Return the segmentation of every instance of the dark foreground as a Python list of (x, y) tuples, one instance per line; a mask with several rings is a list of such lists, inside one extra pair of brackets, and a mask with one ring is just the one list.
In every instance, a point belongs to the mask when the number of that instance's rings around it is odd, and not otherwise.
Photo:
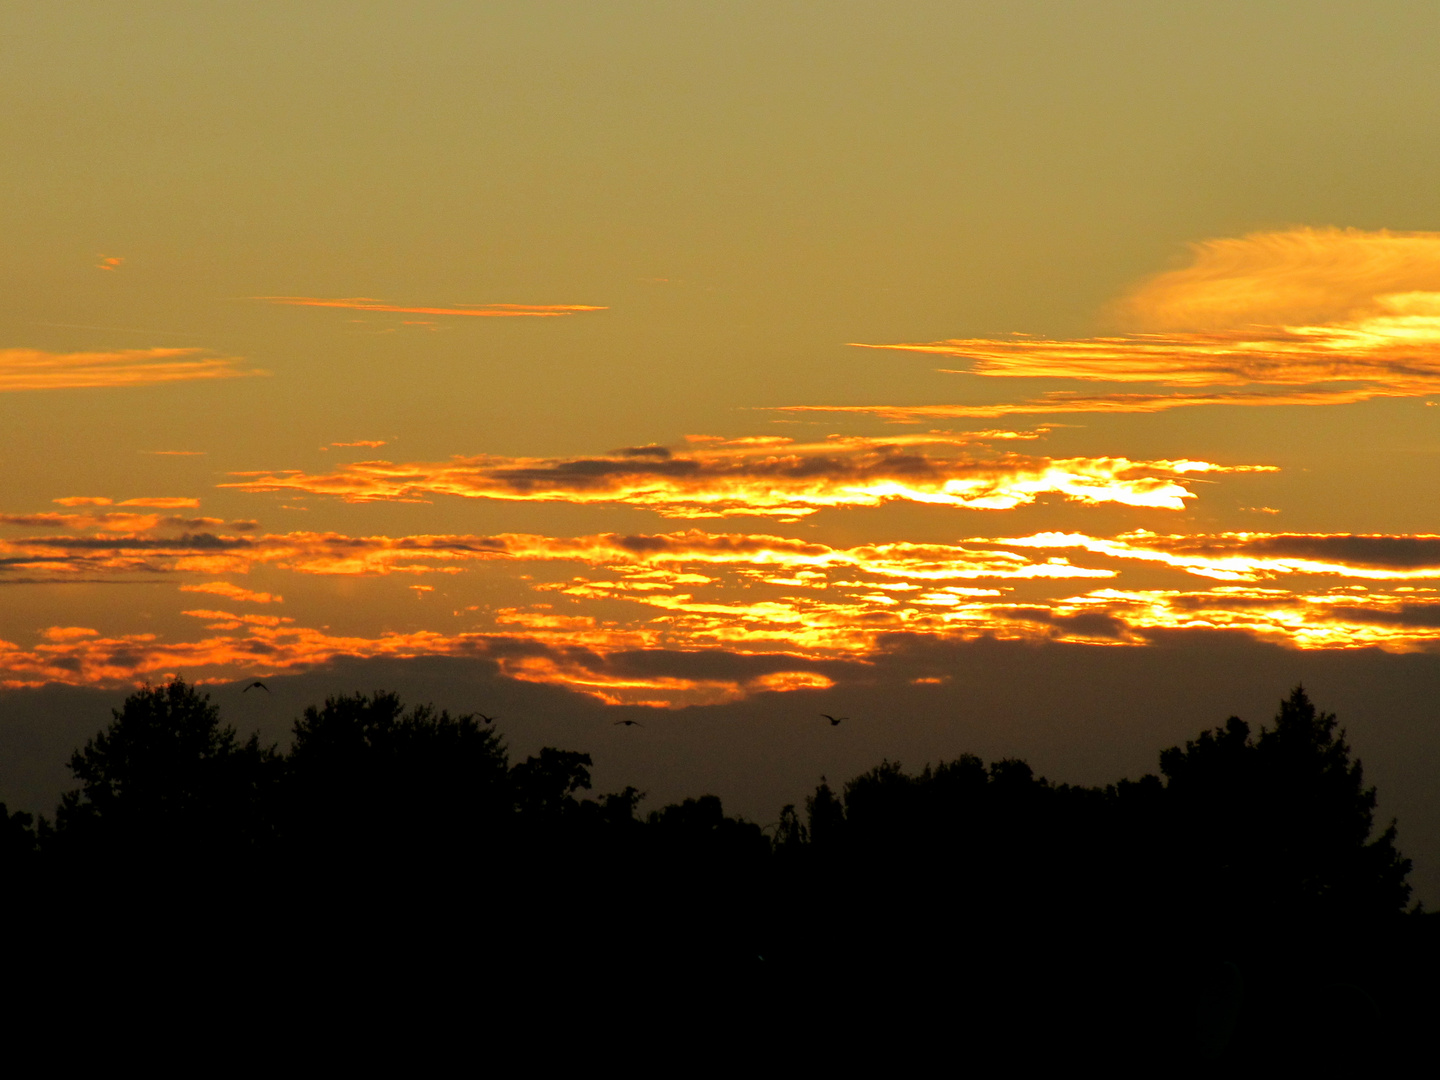
[(1019, 761), (984, 762), (969, 756), (912, 774), (888, 762), (834, 790), (827, 784), (768, 828), (726, 817), (714, 796), (642, 813), (636, 790), (591, 797), (587, 755), (551, 749), (515, 765), (483, 718), (408, 710), (389, 694), (335, 698), (303, 715), (288, 753), (239, 740), (204, 697), (178, 683), (138, 693), (70, 763), (79, 784), (48, 821), (7, 814), (0, 823), (8, 988), (32, 1008), (9, 1012), (12, 1036), (36, 1003), (65, 1003), (93, 1031), (233, 1041), (232, 1020), (331, 1044), (341, 1057), (402, 1040), (414, 1062), (441, 1045), (522, 1053), (532, 1068), (579, 1068), (603, 1058), (689, 1071), (716, 1062), (908, 1071), (1050, 1061), (1220, 1073), (1251, 1065), (1364, 1069), (1405, 1064), (1426, 1042), (1438, 997), (1431, 976), (1440, 953), (1435, 917), (1409, 910), (1408, 863), (1373, 820), (1375, 800), (1334, 721), (1296, 690), (1258, 735), (1238, 720), (1160, 755), (1161, 774), (1096, 790), (1048, 783)]

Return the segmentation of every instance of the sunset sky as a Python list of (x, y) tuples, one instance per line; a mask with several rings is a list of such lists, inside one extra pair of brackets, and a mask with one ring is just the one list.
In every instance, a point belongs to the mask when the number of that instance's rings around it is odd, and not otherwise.
[[(1267, 709), (1303, 675), (1403, 655), (1414, 684), (1435, 685), (1440, 647), (1440, 345), (1440, 9), (1428, 3), (547, 3), (9, 3), (0, 18), (0, 684), (12, 691), (62, 684), (114, 692), (177, 675), (214, 684), (330, 672), (338, 662), (455, 660), (661, 724), (694, 706), (828, 712), (857, 674), (878, 695), (945, 695), (958, 653), (980, 642), (1029, 642), (1033, 658), (1192, 653), (1209, 686), (1226, 680), (1214, 648), (1260, 650), (1278, 674), (1255, 699)], [(1413, 699), (1428, 751), (1385, 739), (1382, 718), (1355, 717), (1420, 846), (1440, 837), (1440, 811), (1426, 781), (1404, 781), (1384, 760), (1434, 762), (1436, 709)], [(1144, 758), (1180, 732), (1126, 728)], [(1204, 702), (1208, 724), (1236, 706), (1220, 693)], [(925, 753), (969, 750), (930, 734)]]

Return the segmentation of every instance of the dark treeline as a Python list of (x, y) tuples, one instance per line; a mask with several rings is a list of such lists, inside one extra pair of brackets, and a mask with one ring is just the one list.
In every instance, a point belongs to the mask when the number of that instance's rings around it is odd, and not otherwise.
[(1376, 827), (1376, 798), (1335, 721), (1297, 688), (1258, 732), (1237, 718), (1159, 756), (1160, 773), (1100, 789), (1049, 783), (1018, 759), (986, 763), (968, 755), (911, 773), (888, 761), (834, 789), (826, 782), (768, 827), (728, 817), (714, 795), (642, 812), (640, 791), (593, 794), (588, 754), (551, 748), (514, 763), (493, 726), (381, 694), (334, 697), (298, 718), (288, 752), (237, 736), (207, 697), (179, 681), (137, 692), (69, 762), (77, 784), (49, 819), (0, 810), (0, 871), (14, 916), (28, 926), (32, 969), (152, 971), (181, 987), (262, 982), (279, 994), (299, 983), (332, 994), (425, 994), (458, 984), (487, 1000), (528, 1001), (559, 1027), (588, 1012), (617, 1018), (635, 1009), (697, 1039), (761, 1039), (837, 1063), (905, 1053), (966, 1059), (1142, 1060), (1204, 1070), (1242, 1062), (1371, 1064), (1399, 1057), (1427, 1027), (1435, 920), (1412, 906), (1394, 825)]

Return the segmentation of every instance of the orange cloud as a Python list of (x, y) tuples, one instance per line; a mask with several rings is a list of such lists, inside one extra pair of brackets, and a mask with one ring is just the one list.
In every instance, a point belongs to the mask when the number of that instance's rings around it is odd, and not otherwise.
[(590, 305), (534, 305), (500, 304), (461, 305), (448, 307), (403, 306), (369, 298), (323, 298), (288, 296), (253, 297), (273, 304), (396, 313), (478, 317), (555, 317), (587, 312), (609, 310), (605, 307)]
[(1375, 298), (1413, 292), (1440, 292), (1440, 233), (1298, 228), (1286, 231), (1210, 240), (1191, 245), (1191, 265), (1152, 277), (1129, 292), (1112, 310), (1132, 330), (1200, 330), (1257, 325), (1306, 325), (1348, 321), (1374, 313)]
[(975, 638), (1052, 639), (1112, 646), (1140, 647), (1161, 633), (1175, 630), (1240, 632), (1300, 648), (1380, 647), (1392, 651), (1433, 650), (1440, 639), (1440, 597), (1434, 589), (1401, 588), (1377, 593), (1356, 586), (1309, 593), (1231, 584), (1203, 591), (1103, 588), (1077, 596), (1037, 601), (988, 601), (936, 591), (891, 612), (811, 596), (786, 603), (704, 603), (677, 596), (664, 615), (641, 627), (603, 623), (597, 618), (512, 609), (500, 611), (497, 631), (387, 633), (376, 636), (340, 635), (300, 624), (292, 618), (200, 609), (184, 613), (205, 622), (211, 635), (188, 641), (164, 641), (157, 633), (107, 637), (85, 627), (49, 627), (30, 648), (0, 640), (0, 685), (126, 685), (163, 673), (183, 672), (199, 682), (298, 671), (342, 657), (470, 656), (491, 659), (510, 677), (565, 686), (607, 701), (671, 706), (731, 700), (759, 692), (834, 685), (826, 664), (861, 660), (918, 635), (947, 639)]
[(347, 442), (333, 442), (329, 444), (332, 447), (344, 448), (353, 447), (376, 448), (386, 445), (386, 440), (358, 440)]
[(1246, 406), (1308, 406), (1346, 404), (1384, 397), (1414, 397), (1408, 389), (1368, 387), (1356, 387), (1296, 392), (1234, 391), (1203, 394), (1179, 393), (1139, 394), (1135, 393), (1089, 394), (1055, 391), (1024, 402), (978, 405), (905, 406), (901, 405), (858, 406), (777, 406), (769, 411), (847, 413), (876, 416), (897, 423), (907, 423), (966, 418), (997, 418), (1009, 416), (1092, 413), (1154, 413), (1176, 408), (1215, 405)]
[[(486, 656), (512, 677), (559, 684), (611, 701), (673, 705), (731, 699), (772, 689), (827, 685), (823, 663), (863, 661), (905, 637), (1047, 639), (1138, 647), (1166, 631), (1216, 629), (1247, 633), (1299, 648), (1433, 649), (1440, 639), (1440, 535), (1396, 536), (1265, 533), (1167, 535), (1138, 531), (1107, 539), (1068, 532), (967, 540), (954, 544), (886, 543), (840, 547), (771, 534), (713, 533), (692, 529), (658, 534), (355, 537), (332, 533), (52, 536), (0, 543), (0, 581), (155, 580), (155, 575), (234, 574), (265, 565), (273, 572), (337, 575), (459, 574), (489, 566), (504, 576), (513, 597), (494, 610), (450, 600), (421, 617), (466, 619), (465, 628), (349, 637), (305, 626), (303, 618), (196, 608), (182, 613), (205, 624), (199, 640), (166, 641), (156, 634), (108, 638), (85, 628), (51, 628), (30, 647), (0, 642), (0, 683), (25, 686), (47, 681), (116, 685), (166, 671), (215, 679), (298, 670), (341, 656)], [(185, 581), (180, 589), (248, 603), (281, 599), (224, 581)], [(1208, 589), (1154, 588), (1155, 573), (1206, 577), (1217, 583)], [(1336, 578), (1333, 589), (1281, 587), (1277, 579)], [(574, 575), (519, 571), (568, 561), (586, 569)], [(464, 579), (452, 577), (426, 593), (463, 595)], [(1129, 584), (1127, 566), (1145, 566), (1143, 588)], [(1071, 563), (1073, 553), (1096, 566)]]
[(183, 497), (163, 497), (133, 498), (117, 503), (107, 497), (67, 497), (51, 500), (56, 504), (68, 507), (85, 506), (107, 506), (114, 505), (126, 507), (167, 508), (197, 508), (200, 504), (200, 499)]
[(193, 530), (218, 528), (225, 524), (220, 518), (187, 518), (171, 515), (121, 513), (69, 514), (47, 512), (32, 514), (0, 514), (0, 524), (31, 528), (56, 528), (134, 534), (163, 529)]
[(225, 581), (216, 581), (181, 585), (179, 590), (187, 592), (207, 593), (222, 596), (236, 601), (266, 604), (283, 602), (283, 597), (275, 594), (252, 591)]
[(119, 268), (125, 261), (123, 257), (108, 256), (100, 255), (100, 262), (95, 264), (96, 268), (108, 271), (113, 271)]
[(961, 373), (992, 377), (1057, 378), (1119, 382), (1154, 382), (1175, 386), (1244, 385), (1304, 385), (1328, 382), (1365, 382), (1418, 395), (1440, 388), (1440, 293), (1412, 293), (1376, 299), (1376, 312), (1346, 323), (1128, 335), (1061, 342), (1018, 335), (1009, 340), (971, 339), (861, 347), (913, 351), (968, 358), (972, 366)]
[(1205, 591), (1104, 589), (1053, 604), (1048, 611), (1051, 618), (1077, 620), (1086, 617), (1108, 620), (1136, 643), (1143, 643), (1146, 631), (1182, 629), (1238, 631), (1300, 649), (1343, 649), (1377, 647), (1394, 652), (1430, 651), (1440, 643), (1440, 600), (1431, 589), (1374, 593), (1356, 586), (1315, 593), (1297, 593), (1282, 589), (1230, 586)]
[(1109, 557), (1157, 562), (1199, 576), (1228, 581), (1255, 581), (1286, 575), (1332, 575), (1359, 580), (1396, 581), (1440, 579), (1440, 534), (1396, 535), (1239, 533), (1165, 536), (1139, 530), (1113, 539), (1092, 538), (1081, 534), (1043, 533), (1027, 537), (987, 541), (1010, 546), (1054, 550), (1081, 550)]
[(42, 638), (48, 641), (67, 641), (98, 636), (99, 632), (95, 629), (82, 627), (64, 627), (56, 626), (45, 629), (41, 633)]
[(723, 664), (696, 653), (614, 649), (608, 653), (512, 634), (386, 634), (372, 638), (336, 635), (274, 617), (235, 615), (221, 611), (188, 612), (224, 632), (194, 642), (164, 642), (155, 633), (105, 637), (81, 628), (52, 628), (30, 649), (0, 639), (0, 686), (15, 687), (55, 683), (116, 686), (133, 684), (161, 673), (183, 672), (194, 681), (223, 681), (246, 675), (266, 676), (310, 668), (340, 657), (470, 656), (491, 658), (509, 676), (528, 681), (562, 684), (608, 702), (667, 706), (721, 702), (768, 690), (827, 687), (834, 682), (805, 657), (778, 654), (762, 657), (736, 655)]
[[(857, 345), (964, 358), (971, 363), (958, 373), (1001, 378), (1058, 378), (1091, 381), (1156, 383), (1183, 389), (1170, 393), (1120, 394), (1051, 393), (1022, 403), (949, 407), (864, 406), (835, 409), (799, 405), (788, 411), (855, 411), (903, 421), (950, 416), (995, 416), (1097, 411), (1144, 412), (1194, 405), (1318, 405), (1348, 403), (1383, 396), (1415, 397), (1440, 392), (1440, 234), (1298, 229), (1194, 244), (1192, 265), (1149, 279), (1120, 300), (1114, 310), (1134, 332), (1080, 340), (1050, 340), (1017, 333), (1010, 338)], [(1195, 393), (1193, 389), (1214, 386), (1311, 387), (1308, 391)]]
[(266, 374), (260, 370), (241, 370), (238, 357), (203, 357), (203, 350), (192, 348), (157, 348), (75, 353), (55, 353), (32, 349), (0, 349), (0, 392), (30, 390), (137, 386), (176, 381), (227, 378)]
[(298, 471), (232, 473), (245, 479), (224, 486), (253, 492), (292, 491), (340, 497), (347, 501), (423, 501), (434, 494), (500, 500), (632, 505), (674, 518), (757, 516), (794, 520), (828, 508), (854, 508), (899, 501), (978, 509), (1011, 509), (1050, 494), (1084, 504), (1115, 504), (1180, 510), (1193, 495), (1185, 480), (1192, 474), (1270, 470), (1269, 466), (1225, 466), (1199, 461), (1134, 461), (1121, 457), (1052, 459), (1005, 453), (982, 456), (956, 451), (969, 437), (934, 434), (886, 440), (836, 437), (819, 444), (796, 444), (784, 438), (702, 442), (685, 451), (643, 446), (592, 458), (504, 458), (496, 456), (455, 457), (444, 463), (357, 462), (330, 474), (314, 475)]

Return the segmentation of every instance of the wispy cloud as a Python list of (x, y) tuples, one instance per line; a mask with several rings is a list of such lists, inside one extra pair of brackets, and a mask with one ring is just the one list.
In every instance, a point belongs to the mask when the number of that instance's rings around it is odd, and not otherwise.
[(1204, 330), (1256, 325), (1310, 325), (1347, 322), (1374, 314), (1377, 298), (1412, 292), (1440, 292), (1440, 233), (1300, 228), (1207, 240), (1191, 245), (1191, 265), (1148, 278), (1118, 301), (1111, 312), (1132, 330)]
[(674, 518), (756, 516), (795, 520), (823, 509), (875, 506), (894, 501), (991, 510), (1011, 509), (1050, 494), (1079, 503), (1181, 509), (1194, 494), (1186, 479), (1197, 474), (1270, 470), (1269, 466), (1233, 465), (1184, 460), (1137, 461), (1119, 457), (1057, 459), (1004, 452), (977, 453), (963, 448), (996, 437), (996, 432), (970, 436), (935, 433), (887, 439), (833, 437), (820, 443), (796, 443), (784, 438), (728, 440), (698, 439), (679, 451), (649, 445), (586, 458), (455, 457), (444, 463), (357, 462), (325, 475), (296, 470), (235, 473), (244, 479), (223, 486), (254, 492), (294, 491), (339, 497), (348, 501), (420, 501), (439, 495), (500, 500), (632, 505)]
[[(1440, 392), (1440, 234), (1301, 229), (1194, 244), (1191, 266), (1150, 278), (1116, 303), (1113, 310), (1132, 332), (1088, 339), (1051, 340), (1018, 333), (1006, 339), (967, 339), (856, 345), (963, 358), (969, 366), (953, 373), (996, 378), (1038, 378), (1157, 384), (1179, 389), (1160, 393), (1051, 393), (1022, 402), (973, 406), (793, 407), (790, 411), (858, 411), (900, 421), (939, 416), (995, 416), (1073, 412), (1150, 412), (1195, 405), (1317, 405), (1349, 403), (1385, 396), (1415, 397)], [(1197, 387), (1310, 387), (1306, 390), (1195, 392)]]
[(1326, 575), (1368, 581), (1440, 580), (1440, 536), (1277, 533), (1230, 533), (1191, 535), (1162, 535), (1141, 531), (1109, 539), (1069, 533), (1041, 533), (1026, 537), (979, 541), (1029, 549), (1080, 550), (1109, 557), (1159, 563), (1200, 576), (1227, 581), (1252, 582), (1288, 575)]
[(1343, 588), (1309, 593), (1239, 585), (1201, 591), (1101, 589), (1047, 606), (1050, 614), (1069, 618), (1102, 617), (1121, 627), (1137, 643), (1144, 643), (1147, 633), (1166, 630), (1225, 630), (1239, 632), (1298, 648), (1350, 649), (1379, 647), (1393, 652), (1432, 651), (1440, 644), (1440, 598), (1434, 589), (1381, 592)]
[(57, 353), (25, 348), (0, 349), (0, 392), (34, 390), (138, 386), (175, 381), (230, 378), (267, 374), (259, 369), (241, 369), (239, 357), (206, 357), (203, 350), (192, 348), (159, 348), (70, 353)]
[(176, 509), (183, 508), (196, 508), (201, 504), (199, 499), (187, 497), (144, 497), (127, 499), (117, 503), (107, 497), (76, 496), (52, 499), (55, 504), (68, 507), (85, 506), (110, 506)]
[(280, 305), (329, 308), (375, 312), (470, 317), (556, 317), (588, 312), (608, 310), (605, 306), (568, 304), (564, 305), (481, 304), (443, 306), (406, 306), (366, 297), (348, 298), (326, 298), (295, 296), (264, 296), (250, 298)]
[(108, 533), (138, 534), (158, 530), (180, 530), (191, 531), (220, 528), (226, 524), (222, 519), (207, 517), (186, 518), (175, 515), (141, 514), (122, 512), (111, 512), (80, 514), (65, 514), (53, 512), (28, 514), (0, 514), (0, 524), (28, 528), (92, 530)]
[(1247, 385), (1254, 384), (1294, 386), (1328, 382), (1363, 382), (1418, 395), (1440, 387), (1440, 293), (1414, 292), (1376, 299), (1374, 312), (1345, 323), (1203, 331), (1136, 334), (1071, 341), (1056, 341), (1017, 335), (1009, 340), (978, 339), (866, 346), (962, 357), (973, 361), (965, 373), (992, 377), (1055, 378), (1117, 382), (1152, 382), (1175, 386)]
[(976, 405), (781, 406), (768, 411), (796, 413), (811, 412), (869, 415), (898, 423), (910, 423), (967, 418), (987, 419), (1031, 415), (1094, 413), (1155, 413), (1177, 408), (1214, 405), (1247, 406), (1309, 406), (1345, 404), (1385, 397), (1415, 397), (1409, 390), (1368, 387), (1347, 387), (1295, 392), (1252, 391), (1226, 391), (1211, 393), (1127, 393), (1095, 394), (1055, 391), (1022, 402)]
[(265, 604), (283, 602), (283, 597), (272, 593), (249, 590), (226, 581), (214, 581), (180, 585), (180, 590), (187, 592), (206, 593), (221, 596), (235, 601)]

